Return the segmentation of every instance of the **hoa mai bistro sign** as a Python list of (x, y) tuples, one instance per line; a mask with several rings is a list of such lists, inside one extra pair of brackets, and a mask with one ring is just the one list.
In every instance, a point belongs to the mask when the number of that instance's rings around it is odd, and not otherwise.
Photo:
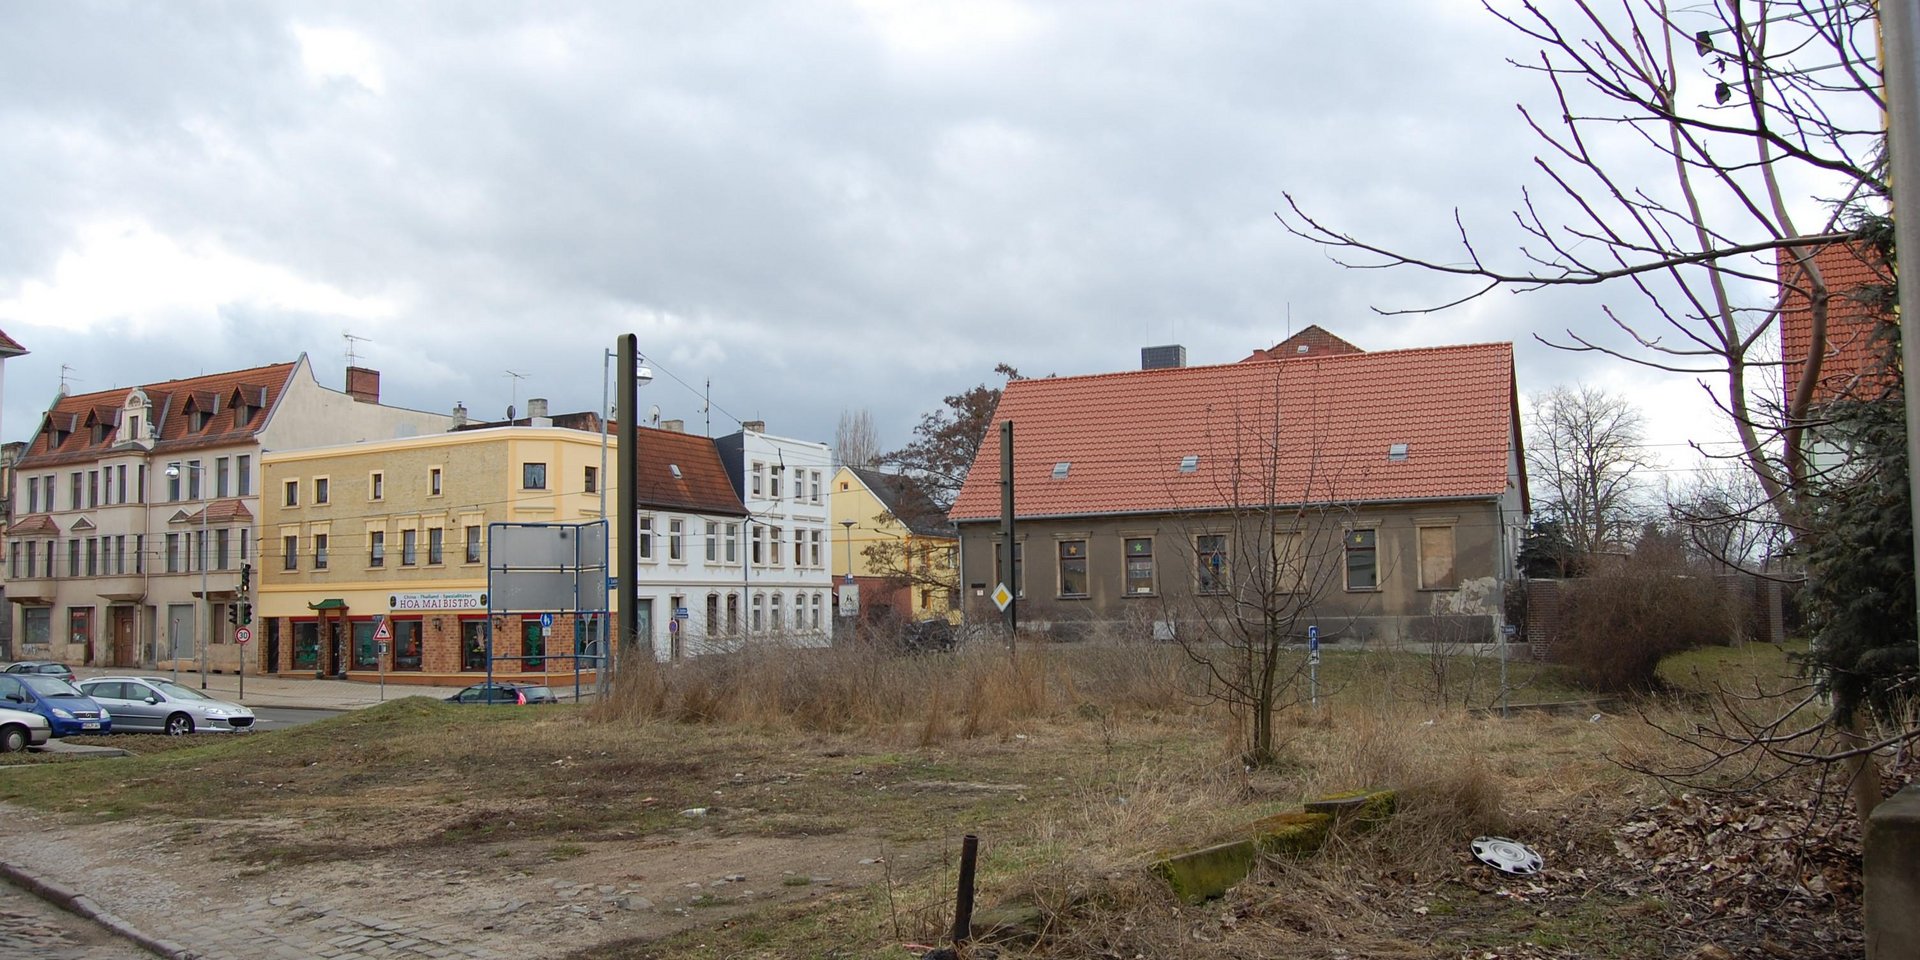
[(389, 609), (395, 611), (423, 611), (483, 609), (486, 605), (486, 593), (479, 591), (395, 593), (389, 597)]

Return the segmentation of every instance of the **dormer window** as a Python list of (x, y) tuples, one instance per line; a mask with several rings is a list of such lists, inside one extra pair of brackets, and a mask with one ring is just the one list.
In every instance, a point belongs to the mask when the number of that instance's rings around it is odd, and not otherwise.
[(196, 410), (192, 415), (193, 429), (196, 431), (202, 431), (206, 430), (210, 423), (213, 415), (209, 412)]
[(128, 427), (125, 440), (139, 440), (140, 436), (142, 420), (137, 414), (128, 418)]

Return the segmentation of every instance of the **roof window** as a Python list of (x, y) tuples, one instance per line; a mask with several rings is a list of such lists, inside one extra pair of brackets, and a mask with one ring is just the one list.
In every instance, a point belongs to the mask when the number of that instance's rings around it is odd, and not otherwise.
[(1197, 472), (1199, 461), (1199, 455), (1187, 455), (1182, 457), (1179, 463), (1179, 471), (1182, 473), (1193, 473)]
[(669, 465), (670, 472), (675, 479), (681, 479), (683, 475), (680, 467), (676, 462)]
[(1388, 453), (1388, 457), (1390, 461), (1403, 461), (1407, 459), (1410, 451), (1409, 444), (1405, 443), (1395, 443), (1390, 445)]
[(1052, 479), (1063, 479), (1067, 477), (1069, 473), (1071, 465), (1070, 461), (1062, 461), (1055, 464), (1052, 471)]

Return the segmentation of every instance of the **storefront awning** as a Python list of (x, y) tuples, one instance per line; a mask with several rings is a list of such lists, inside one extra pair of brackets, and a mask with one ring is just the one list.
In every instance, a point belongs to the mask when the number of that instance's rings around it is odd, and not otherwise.
[(347, 604), (343, 599), (337, 598), (329, 598), (321, 600), (317, 603), (306, 604), (310, 610), (320, 611), (325, 610), (342, 610), (347, 609)]

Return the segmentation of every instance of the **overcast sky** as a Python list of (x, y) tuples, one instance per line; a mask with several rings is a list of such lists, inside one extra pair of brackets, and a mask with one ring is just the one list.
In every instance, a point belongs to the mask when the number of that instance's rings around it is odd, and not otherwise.
[(730, 2), (726, 3), (22, 3), (0, 5), (0, 324), (32, 353), (7, 365), (3, 439), (27, 439), (63, 377), (77, 393), (309, 356), (323, 384), (341, 386), (349, 332), (363, 364), (380, 369), (387, 402), (500, 417), (510, 402), (546, 396), (556, 412), (599, 404), (603, 348), (632, 331), (659, 374), (642, 401), (702, 429), (700, 386), (711, 379), (714, 434), (763, 418), (773, 433), (829, 441), (843, 409), (871, 410), (886, 448), (903, 444), (919, 415), (1008, 362), (1030, 376), (1133, 369), (1144, 345), (1184, 343), (1192, 363), (1230, 362), (1314, 322), (1367, 349), (1514, 340), (1523, 392), (1581, 381), (1631, 393), (1656, 417), (1655, 441), (1722, 435), (1704, 415), (1692, 380), (1538, 346), (1532, 334), (1603, 326), (1593, 294), (1500, 295), (1433, 317), (1379, 317), (1368, 307), (1431, 304), (1458, 290), (1413, 274), (1346, 271), (1274, 221), (1286, 190), (1345, 228), (1410, 248), (1445, 249), (1455, 206), (1496, 242), (1539, 148), (1513, 107), (1548, 92), (1501, 59), (1530, 49), (1474, 3), (1424, 0), (1311, 3)]

